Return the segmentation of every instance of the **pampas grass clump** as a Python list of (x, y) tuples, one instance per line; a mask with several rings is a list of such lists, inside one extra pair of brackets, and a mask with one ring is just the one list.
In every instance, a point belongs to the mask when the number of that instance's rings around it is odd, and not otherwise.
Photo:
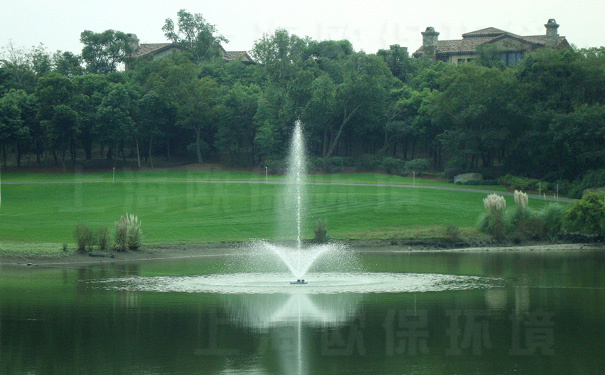
[(506, 207), (506, 200), (501, 196), (494, 193), (489, 195), (483, 200), (486, 211), (480, 218), (478, 226), (481, 232), (492, 235), (497, 240), (503, 239), (508, 231), (507, 228), (508, 227), (507, 222), (504, 217), (504, 210)]
[(126, 214), (121, 217), (119, 221), (115, 223), (115, 249), (118, 251), (124, 251), (127, 249), (136, 250), (141, 246), (142, 234), (141, 227), (141, 223), (138, 219), (138, 217), (133, 214)]
[(522, 210), (528, 207), (528, 197), (527, 193), (520, 191), (515, 190), (514, 195), (514, 199), (517, 206), (517, 208)]

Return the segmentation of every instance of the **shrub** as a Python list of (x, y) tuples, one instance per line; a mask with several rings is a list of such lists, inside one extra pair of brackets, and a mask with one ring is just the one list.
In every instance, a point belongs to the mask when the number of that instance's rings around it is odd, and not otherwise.
[(600, 236), (605, 235), (605, 193), (588, 193), (581, 198), (583, 199), (573, 202), (565, 212), (563, 218), (563, 228), (568, 232), (580, 233), (586, 235), (596, 235)]
[(128, 225), (124, 216), (122, 216), (118, 222), (115, 222), (115, 226), (114, 249), (117, 251), (125, 251), (128, 247)]
[(512, 236), (517, 239), (522, 240), (532, 237), (539, 237), (541, 230), (541, 224), (536, 220), (536, 216), (533, 211), (528, 208), (522, 208), (518, 205), (515, 210), (509, 213), (505, 218), (507, 222), (505, 226)]
[(390, 174), (403, 175), (405, 172), (405, 167), (406, 163), (400, 159), (389, 157), (385, 157), (382, 161), (380, 168), (386, 173)]
[(320, 243), (324, 243), (328, 242), (329, 238), (327, 234), (326, 224), (324, 220), (320, 219), (318, 219), (315, 226), (314, 230), (315, 236), (315, 242)]
[(453, 183), (453, 178), (457, 175), (461, 174), (463, 172), (463, 168), (453, 167), (452, 168), (448, 168), (442, 172), (440, 176), (443, 178), (450, 179)]
[(525, 191), (530, 190), (537, 190), (541, 189), (543, 191), (547, 190), (551, 187), (548, 182), (542, 181), (535, 179), (513, 176), (509, 174), (503, 176), (498, 179), (498, 183), (502, 185), (508, 186), (514, 189), (523, 190)]
[(373, 155), (369, 154), (363, 154), (359, 158), (355, 160), (355, 165), (359, 170), (366, 171), (376, 171), (380, 167), (381, 163), (381, 159)]
[(456, 158), (451, 160), (447, 161), (445, 165), (446, 169), (455, 168), (459, 169), (461, 173), (456, 173), (458, 174), (463, 173), (463, 171), (467, 170), (468, 166), (466, 159), (462, 158)]
[(268, 175), (269, 174), (274, 175), (278, 175), (285, 174), (287, 171), (287, 164), (285, 160), (279, 159), (281, 160), (266, 160), (264, 164), (267, 168)]
[(409, 173), (415, 172), (417, 176), (418, 175), (423, 174), (421, 173), (428, 171), (430, 169), (431, 165), (430, 161), (427, 159), (415, 159), (405, 163), (405, 170)]
[(454, 224), (450, 224), (446, 226), (445, 231), (447, 238), (453, 241), (457, 241), (460, 239), (461, 233), (460, 228)]
[(581, 180), (576, 182), (569, 190), (569, 195), (575, 198), (581, 198), (585, 190), (605, 187), (605, 169), (601, 169), (597, 170), (591, 170), (587, 172)]
[(455, 184), (462, 185), (476, 186), (483, 185), (498, 185), (498, 181), (494, 180), (471, 180), (463, 182), (458, 182)]
[(564, 210), (560, 205), (555, 203), (551, 203), (543, 208), (537, 215), (542, 226), (542, 234), (552, 238), (558, 236), (561, 232)]
[(486, 211), (480, 218), (478, 226), (480, 231), (491, 235), (498, 240), (503, 239), (508, 231), (507, 224), (504, 217), (504, 211), (506, 204), (504, 197), (496, 194), (490, 194), (483, 200)]
[(108, 227), (104, 226), (99, 228), (98, 227), (96, 241), (99, 248), (99, 249), (104, 250), (108, 248), (110, 240)]
[(77, 249), (79, 252), (83, 252), (87, 250), (91, 249), (94, 243), (94, 239), (93, 232), (86, 224), (78, 224), (75, 228), (74, 235), (77, 245)]
[(344, 159), (340, 157), (323, 158), (321, 157), (319, 158), (315, 158), (312, 162), (312, 171), (317, 172), (335, 173), (342, 172), (344, 168)]

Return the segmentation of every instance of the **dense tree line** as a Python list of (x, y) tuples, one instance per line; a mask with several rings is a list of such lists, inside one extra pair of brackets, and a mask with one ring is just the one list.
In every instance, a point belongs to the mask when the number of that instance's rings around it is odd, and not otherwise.
[[(302, 119), (311, 156), (323, 158), (340, 157), (353, 164), (364, 158), (430, 159), (435, 170), (455, 167), (464, 170), (489, 170), (552, 180), (575, 179), (587, 172), (603, 168), (605, 161), (605, 48), (553, 50), (548, 47), (534, 51), (512, 68), (505, 68), (494, 50), (484, 49), (473, 63), (455, 66), (429, 60), (410, 58), (405, 48), (395, 45), (374, 54), (355, 51), (349, 41), (316, 41), (279, 30), (256, 41), (252, 53), (256, 64), (226, 63), (220, 58), (220, 44), (227, 41), (201, 15), (180, 11), (176, 22), (167, 19), (162, 31), (183, 52), (155, 61), (143, 59), (127, 61), (132, 47), (126, 34), (111, 30), (100, 33), (85, 31), (80, 35), (84, 46), (81, 56), (59, 51), (51, 55), (42, 46), (26, 51), (7, 45), (0, 63), (0, 140), (3, 163), (22, 164), (25, 155), (31, 164), (50, 162), (63, 167), (85, 159), (136, 160), (138, 166), (153, 166), (154, 158), (218, 162), (237, 167), (257, 167), (283, 158), (294, 120)], [(127, 62), (130, 69), (120, 72), (120, 66)]]

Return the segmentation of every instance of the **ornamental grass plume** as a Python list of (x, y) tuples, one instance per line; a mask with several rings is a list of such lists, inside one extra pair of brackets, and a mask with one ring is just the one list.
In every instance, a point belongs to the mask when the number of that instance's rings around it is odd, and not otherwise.
[(528, 194), (521, 191), (514, 190), (514, 199), (517, 206), (517, 208), (522, 210), (526, 208), (528, 205)]
[(492, 193), (483, 199), (484, 205), (486, 209), (490, 214), (502, 212), (506, 206), (506, 200), (502, 196)]
[(118, 222), (115, 222), (115, 249), (118, 251), (125, 251), (126, 249), (137, 250), (141, 245), (142, 234), (141, 227), (141, 223), (136, 215), (127, 213), (122, 216)]
[(504, 238), (507, 232), (507, 224), (504, 218), (504, 211), (506, 204), (505, 198), (494, 193), (484, 198), (483, 201), (487, 212), (480, 217), (478, 225), (480, 231), (492, 235), (495, 239), (500, 240)]
[(127, 214), (127, 225), (128, 231), (127, 229), (128, 248), (134, 250), (138, 249), (141, 245), (142, 232), (141, 229), (141, 223), (138, 219), (138, 217), (133, 214)]

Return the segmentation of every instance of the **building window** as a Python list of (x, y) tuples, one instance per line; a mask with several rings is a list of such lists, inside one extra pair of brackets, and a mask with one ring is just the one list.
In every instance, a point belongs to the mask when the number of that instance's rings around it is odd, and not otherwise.
[(500, 57), (507, 67), (508, 66), (512, 66), (516, 64), (521, 60), (523, 56), (523, 52), (502, 52), (504, 53), (500, 53)]

